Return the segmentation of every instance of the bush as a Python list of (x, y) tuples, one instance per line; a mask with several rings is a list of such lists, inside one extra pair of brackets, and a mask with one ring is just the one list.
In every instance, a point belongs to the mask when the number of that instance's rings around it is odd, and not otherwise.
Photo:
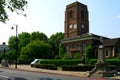
[(73, 65), (75, 66), (69, 65), (63, 65), (62, 68), (63, 71), (89, 71), (93, 69), (94, 67), (95, 66), (82, 65), (83, 66), (77, 65)]
[(40, 64), (52, 64), (56, 66), (69, 65), (76, 65), (82, 62), (79, 60), (41, 60)]
[(57, 70), (57, 67), (55, 65), (49, 64), (34, 64), (33, 67), (45, 69), (56, 70)]
[(120, 59), (108, 59), (106, 60), (109, 65), (120, 65)]
[(72, 59), (80, 59), (81, 56), (83, 56), (79, 53), (75, 53), (72, 55)]
[[(106, 61), (108, 64), (109, 65), (119, 65), (120, 63), (120, 59), (106, 59)], [(93, 59), (89, 60), (89, 62), (90, 65), (95, 65), (95, 64), (97, 61), (97, 59)]]
[(97, 61), (97, 59), (90, 59), (89, 62), (90, 65), (95, 65), (95, 64)]
[(33, 60), (28, 57), (29, 56), (24, 55), (20, 55), (20, 57), (18, 59), (19, 64), (28, 64)]

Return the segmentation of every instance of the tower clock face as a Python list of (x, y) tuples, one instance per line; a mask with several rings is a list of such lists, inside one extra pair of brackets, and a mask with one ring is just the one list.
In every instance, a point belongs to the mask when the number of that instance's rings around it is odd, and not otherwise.
[(77, 24), (74, 24), (74, 29), (77, 29)]
[(72, 23), (71, 25), (70, 23), (69, 28), (72, 29), (73, 27)]

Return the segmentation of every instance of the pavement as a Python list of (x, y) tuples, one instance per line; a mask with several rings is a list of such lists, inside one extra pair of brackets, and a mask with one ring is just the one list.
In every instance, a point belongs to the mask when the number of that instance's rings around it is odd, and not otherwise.
[[(42, 69), (38, 68), (34, 68), (29, 65), (17, 65), (17, 70), (21, 70), (33, 72), (40, 72), (54, 74), (58, 74), (71, 76), (82, 77), (87, 77), (88, 73), (87, 75), (87, 72), (83, 72), (69, 71), (55, 70)], [(15, 65), (11, 65), (8, 67), (2, 67), (0, 66), (2, 68), (15, 69)], [(118, 75), (114, 77), (110, 77), (113, 79), (115, 79), (120, 80), (120, 75)]]

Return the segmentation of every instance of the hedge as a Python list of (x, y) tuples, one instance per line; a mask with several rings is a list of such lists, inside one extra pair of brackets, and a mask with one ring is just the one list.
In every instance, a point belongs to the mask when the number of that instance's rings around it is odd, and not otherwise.
[(53, 70), (57, 70), (57, 67), (55, 65), (49, 64), (34, 64), (33, 67), (37, 68), (48, 69)]
[(80, 61), (82, 60), (42, 60), (41, 59), (40, 64), (52, 64), (56, 66), (69, 65), (77, 65), (82, 62)]
[(75, 66), (69, 65), (63, 65), (62, 68), (63, 71), (91, 71), (94, 67), (94, 66), (82, 65), (84, 66), (78, 65), (73, 65)]
[[(119, 67), (120, 63), (120, 59), (106, 59), (107, 64), (110, 65), (118, 65)], [(90, 65), (95, 65), (95, 64), (97, 61), (97, 59), (90, 59), (89, 62)]]

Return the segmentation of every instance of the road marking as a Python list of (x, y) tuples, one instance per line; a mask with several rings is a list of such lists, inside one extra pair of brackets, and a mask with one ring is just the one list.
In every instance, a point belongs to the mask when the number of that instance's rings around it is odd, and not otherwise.
[(0, 75), (0, 77), (9, 79), (9, 77), (8, 76)]

